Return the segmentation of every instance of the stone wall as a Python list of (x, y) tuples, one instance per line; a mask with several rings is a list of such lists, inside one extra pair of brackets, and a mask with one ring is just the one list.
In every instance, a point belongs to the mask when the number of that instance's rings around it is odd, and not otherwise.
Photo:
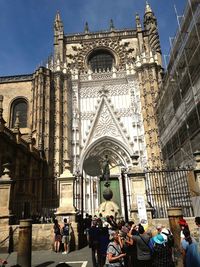
[[(53, 230), (53, 224), (33, 224), (32, 227), (32, 249), (35, 250), (52, 250), (53, 248), (53, 239), (54, 235)], [(9, 239), (2, 243), (2, 242), (9, 234), (9, 226), (0, 224), (0, 253), (6, 252), (8, 251), (9, 243)], [(169, 227), (169, 223), (168, 219), (153, 219), (150, 224), (149, 227), (152, 231), (156, 229), (156, 225), (161, 224), (167, 227)], [(198, 234), (198, 229), (194, 222), (194, 218), (192, 217), (190, 218), (186, 218), (187, 221), (189, 225), (190, 231), (195, 238)], [(14, 247), (14, 251), (17, 251), (18, 239), (19, 229), (17, 225), (12, 225), (14, 226), (11, 226), (14, 231), (13, 240)]]
[[(53, 224), (33, 224), (32, 227), (32, 249), (35, 250), (51, 250), (53, 247), (53, 241), (54, 235), (53, 228)], [(8, 252), (9, 244), (9, 238), (5, 239), (9, 236), (9, 226), (5, 225), (0, 225), (0, 253), (4, 252)], [(13, 240), (11, 238), (11, 242), (13, 241), (13, 247), (14, 251), (17, 251), (18, 241), (19, 229), (18, 225), (12, 225), (14, 226), (10, 226), (14, 232), (13, 235)], [(2, 243), (3, 239), (4, 240), (6, 239), (6, 241)]]

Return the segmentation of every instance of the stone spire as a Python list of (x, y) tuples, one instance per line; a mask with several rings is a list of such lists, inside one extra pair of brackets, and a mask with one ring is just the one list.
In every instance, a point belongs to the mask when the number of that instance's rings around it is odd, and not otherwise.
[(142, 29), (140, 18), (139, 14), (136, 14), (135, 19), (136, 23), (136, 27), (137, 31), (141, 31)]
[(112, 19), (110, 19), (110, 31), (114, 30), (114, 24)]
[(148, 2), (146, 2), (146, 5), (144, 17), (144, 28), (147, 33), (148, 33), (149, 45), (149, 53), (152, 52), (152, 54), (157, 56), (158, 58), (158, 63), (160, 66), (162, 65), (161, 50), (159, 37), (157, 25), (157, 21), (156, 16), (155, 16), (153, 11)]
[(145, 14), (149, 13), (153, 13), (151, 8), (148, 2), (149, 1), (146, 1)]
[(62, 63), (64, 59), (64, 30), (63, 23), (60, 16), (59, 12), (57, 12), (54, 22), (54, 59), (57, 60), (57, 59), (60, 55), (60, 59)]
[(84, 29), (84, 33), (88, 33), (89, 31), (88, 21), (87, 23), (86, 21)]
[(145, 30), (149, 30), (152, 27), (157, 27), (157, 21), (155, 16), (153, 12), (151, 7), (150, 6), (148, 2), (146, 2), (146, 4), (144, 16), (144, 26)]
[(59, 11), (57, 11), (57, 12), (54, 23), (54, 29), (58, 31), (63, 31), (63, 25), (60, 15)]

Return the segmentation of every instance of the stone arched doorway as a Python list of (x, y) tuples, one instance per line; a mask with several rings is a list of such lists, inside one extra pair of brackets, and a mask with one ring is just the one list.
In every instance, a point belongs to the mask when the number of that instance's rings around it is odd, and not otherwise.
[[(80, 160), (80, 177), (76, 179), (75, 188), (75, 204), (79, 211), (81, 209), (83, 214), (88, 213), (93, 215), (98, 213), (98, 208), (100, 204), (103, 200), (102, 194), (104, 181), (101, 180), (102, 172), (102, 165), (105, 160), (105, 156), (107, 156), (109, 160), (110, 178), (111, 188), (113, 191), (113, 201), (115, 201), (121, 209), (122, 213), (122, 216), (124, 216), (124, 205), (123, 196), (124, 192), (123, 187), (121, 176), (123, 170), (128, 168), (131, 164), (131, 151), (126, 146), (126, 145), (112, 137), (104, 137), (100, 138), (88, 146), (82, 154)], [(128, 188), (128, 185), (125, 186)]]

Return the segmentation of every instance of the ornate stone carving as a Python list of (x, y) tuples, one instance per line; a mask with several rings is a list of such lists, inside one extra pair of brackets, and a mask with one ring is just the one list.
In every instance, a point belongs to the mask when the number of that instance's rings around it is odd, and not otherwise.
[[(80, 97), (83, 98), (96, 98), (100, 97), (100, 91), (102, 84), (102, 82), (100, 86), (100, 84), (93, 87), (81, 87), (80, 90)], [(107, 95), (109, 96), (122, 95), (128, 95), (129, 91), (129, 86), (126, 84), (119, 85), (119, 84), (117, 85), (110, 85), (106, 86), (106, 88), (108, 91)]]
[(82, 42), (81, 45), (77, 46), (72, 46), (73, 52), (74, 53), (66, 54), (66, 58), (70, 59), (68, 64), (68, 68), (71, 69), (75, 66), (80, 72), (84, 72), (87, 68), (85, 60), (90, 52), (96, 48), (102, 47), (100, 48), (110, 49), (115, 52), (118, 58), (118, 67), (121, 69), (125, 69), (125, 64), (130, 61), (133, 62), (134, 60), (135, 53), (134, 52), (134, 48), (129, 47), (130, 42), (122, 43), (120, 37), (113, 37), (111, 38), (107, 38), (95, 39), (94, 41)]
[[(120, 137), (120, 135), (115, 123), (114, 123), (113, 119), (110, 115), (110, 113), (105, 104), (101, 112), (101, 117), (100, 117), (98, 122), (95, 128), (94, 136), (92, 137), (97, 138), (101, 136), (108, 135), (118, 137)], [(108, 126), (109, 124), (109, 128)]]

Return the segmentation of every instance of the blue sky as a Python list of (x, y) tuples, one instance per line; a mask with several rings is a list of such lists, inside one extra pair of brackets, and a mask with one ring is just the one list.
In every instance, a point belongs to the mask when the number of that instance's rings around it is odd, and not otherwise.
[[(112, 17), (115, 28), (119, 29), (128, 28), (135, 28), (135, 14), (138, 13), (143, 19), (145, 4), (146, 0), (0, 0), (0, 31), (1, 35), (0, 48), (0, 76), (23, 74), (29, 73), (33, 73), (38, 66), (53, 52), (53, 25), (56, 12), (59, 10), (63, 21), (65, 33), (77, 33), (83, 31), (85, 22), (88, 21), (90, 31), (106, 30), (109, 26), (109, 22)], [(170, 46), (169, 41), (169, 37), (175, 35), (178, 26), (174, 9), (175, 4), (179, 15), (182, 15), (187, 0), (148, 0), (157, 18), (158, 22), (161, 44), (163, 54), (168, 54)]]

